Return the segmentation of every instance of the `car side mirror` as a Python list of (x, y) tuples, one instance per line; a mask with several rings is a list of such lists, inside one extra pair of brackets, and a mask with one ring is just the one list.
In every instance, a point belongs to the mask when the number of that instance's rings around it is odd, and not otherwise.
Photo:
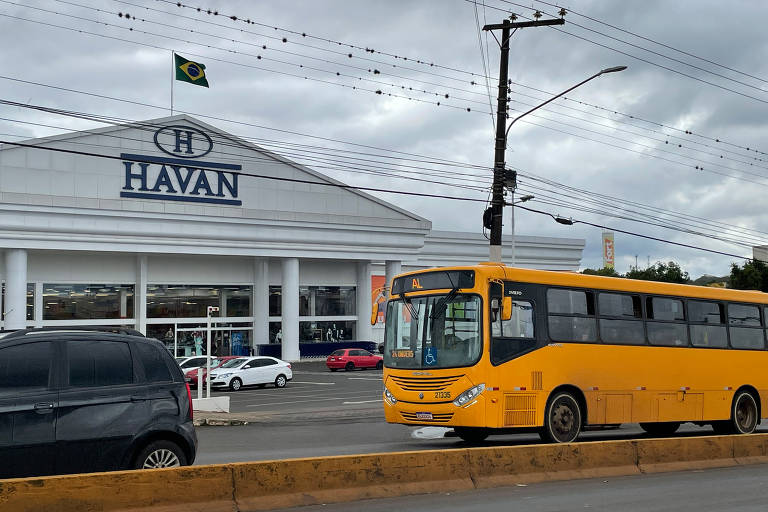
[(251, 365), (246, 365), (242, 368), (244, 369), (248, 369), (251, 368)]

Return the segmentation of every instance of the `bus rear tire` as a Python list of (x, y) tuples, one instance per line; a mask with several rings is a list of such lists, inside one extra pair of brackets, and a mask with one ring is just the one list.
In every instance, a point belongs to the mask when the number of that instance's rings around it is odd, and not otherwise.
[(485, 428), (475, 427), (454, 427), (454, 431), (459, 438), (468, 443), (480, 443), (486, 439), (489, 435), (489, 431)]
[(582, 425), (582, 415), (581, 408), (578, 401), (574, 396), (567, 392), (561, 392), (552, 396), (548, 402), (545, 412), (544, 426), (539, 432), (540, 437), (544, 442), (551, 443), (568, 443), (574, 441), (580, 433)]
[(659, 437), (673, 435), (680, 427), (680, 422), (655, 422), (653, 423), (640, 423), (640, 427), (648, 434)]
[(731, 409), (731, 420), (713, 422), (712, 425), (714, 432), (719, 435), (736, 434), (750, 434), (754, 432), (759, 421), (757, 403), (755, 398), (749, 391), (740, 391), (734, 398)]

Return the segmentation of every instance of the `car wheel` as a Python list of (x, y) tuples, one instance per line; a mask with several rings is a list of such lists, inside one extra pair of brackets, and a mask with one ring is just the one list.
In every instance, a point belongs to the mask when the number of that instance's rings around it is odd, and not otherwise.
[(187, 465), (187, 459), (180, 447), (171, 441), (162, 440), (150, 443), (142, 450), (138, 454), (134, 461), (133, 469), (151, 469), (158, 468), (177, 467)]
[(545, 412), (544, 425), (540, 432), (540, 436), (544, 442), (561, 443), (568, 443), (574, 441), (578, 436), (580, 432), (582, 424), (582, 416), (581, 409), (577, 400), (569, 392), (562, 392), (552, 397), (548, 403)]
[(232, 391), (238, 391), (241, 389), (242, 385), (242, 381), (238, 378), (237, 377), (232, 379), (229, 386)]
[(377, 361), (376, 368), (378, 370), (382, 370), (383, 368), (383, 361), (379, 361), (378, 363)]
[(348, 362), (345, 366), (345, 371), (351, 371), (355, 369), (355, 366), (353, 362)]
[(276, 388), (282, 388), (286, 386), (287, 382), (285, 375), (280, 374), (282, 375), (278, 375), (274, 383)]

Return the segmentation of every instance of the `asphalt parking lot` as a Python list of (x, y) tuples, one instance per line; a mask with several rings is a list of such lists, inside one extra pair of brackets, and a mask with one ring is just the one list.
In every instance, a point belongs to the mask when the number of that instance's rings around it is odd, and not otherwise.
[(381, 371), (373, 370), (361, 370), (332, 372), (325, 367), (324, 361), (311, 361), (292, 364), (293, 378), (282, 390), (270, 385), (263, 388), (251, 387), (235, 392), (212, 390), (212, 396), (228, 395), (230, 399), (230, 413), (287, 413), (325, 411), (337, 411), (342, 412), (346, 409), (381, 409), (383, 388)]

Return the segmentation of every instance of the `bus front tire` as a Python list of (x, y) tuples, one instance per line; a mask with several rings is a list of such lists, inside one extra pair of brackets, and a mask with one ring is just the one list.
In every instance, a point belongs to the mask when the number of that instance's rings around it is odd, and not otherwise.
[(581, 430), (582, 422), (582, 414), (580, 405), (574, 396), (567, 392), (561, 392), (551, 397), (546, 407), (544, 425), (539, 434), (542, 440), (549, 443), (568, 443), (574, 441), (578, 436)]
[(647, 433), (653, 436), (668, 436), (674, 434), (680, 427), (680, 422), (655, 422), (653, 423), (640, 423), (640, 427)]
[(759, 421), (757, 403), (755, 398), (749, 391), (740, 391), (734, 398), (731, 409), (731, 420), (713, 422), (712, 425), (714, 432), (719, 435), (734, 434), (749, 434), (754, 432)]
[(468, 443), (479, 443), (485, 440), (489, 435), (488, 429), (477, 427), (454, 427), (454, 431), (459, 438)]

